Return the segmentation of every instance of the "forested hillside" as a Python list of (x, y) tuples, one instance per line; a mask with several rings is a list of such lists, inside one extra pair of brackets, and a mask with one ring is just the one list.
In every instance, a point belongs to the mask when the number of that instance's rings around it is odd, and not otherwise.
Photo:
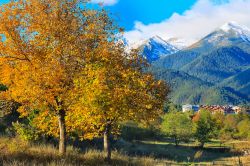
[(167, 81), (172, 87), (172, 101), (178, 104), (188, 103), (195, 104), (235, 104), (233, 105), (242, 104), (248, 104), (250, 101), (250, 52), (249, 54), (250, 46), (249, 34), (246, 28), (243, 28), (238, 25), (232, 23), (228, 23), (206, 36), (196, 43), (176, 53), (162, 57), (152, 63), (150, 70), (159, 78)]
[(171, 99), (174, 103), (183, 104), (187, 103), (200, 104), (207, 104), (211, 105), (216, 104), (222, 104), (224, 105), (231, 104), (235, 105), (240, 104), (247, 103), (248, 101), (246, 96), (236, 91), (232, 88), (220, 87), (216, 86), (212, 83), (206, 82), (196, 77), (190, 75), (184, 72), (170, 69), (163, 70), (159, 69), (151, 69), (151, 70), (158, 79), (162, 79), (166, 81), (169, 85), (171, 85), (172, 92), (171, 93)]

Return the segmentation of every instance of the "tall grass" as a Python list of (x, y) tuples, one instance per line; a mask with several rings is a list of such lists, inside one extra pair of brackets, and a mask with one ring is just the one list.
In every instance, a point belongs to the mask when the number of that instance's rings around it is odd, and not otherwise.
[(77, 166), (83, 165), (104, 166), (108, 165), (123, 166), (134, 166), (132, 165), (139, 166), (151, 166), (161, 162), (160, 160), (156, 160), (150, 157), (130, 157), (124, 153), (116, 150), (112, 152), (112, 160), (109, 164), (105, 160), (105, 155), (102, 151), (94, 149), (90, 149), (82, 152), (78, 149), (71, 146), (67, 146), (67, 155), (63, 156), (58, 155), (57, 148), (52, 145), (46, 145), (42, 144), (38, 145), (30, 144), (21, 140), (17, 139), (0, 138), (0, 165), (9, 166), (45, 166), (43, 165), (50, 166)]
[[(100, 150), (94, 149), (90, 149), (83, 151), (72, 146), (67, 146), (67, 154), (63, 156), (58, 155), (57, 147), (49, 144), (31, 144), (16, 138), (8, 139), (10, 138), (0, 137), (0, 166), (51, 166), (98, 166), (154, 166), (177, 165), (193, 165), (197, 164), (202, 165), (226, 165), (230, 166), (239, 165), (241, 162), (244, 165), (250, 164), (250, 156), (229, 156), (222, 152), (210, 151), (210, 149), (204, 150), (196, 149), (190, 145), (190, 146), (183, 145), (176, 147), (170, 143), (162, 142), (148, 142), (126, 143), (126, 146), (119, 150), (114, 150), (112, 153), (112, 160), (109, 164), (105, 160), (105, 154)], [(249, 142), (233, 142), (235, 151), (238, 151), (239, 149), (246, 148), (250, 145)]]

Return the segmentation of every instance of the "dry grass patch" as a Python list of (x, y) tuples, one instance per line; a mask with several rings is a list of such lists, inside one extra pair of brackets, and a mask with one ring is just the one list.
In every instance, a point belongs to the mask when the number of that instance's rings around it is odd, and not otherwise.
[(0, 138), (0, 165), (9, 166), (69, 166), (87, 166), (91, 165), (96, 166), (106, 166), (110, 165), (119, 166), (149, 166), (156, 165), (162, 161), (149, 157), (131, 157), (121, 152), (117, 151), (113, 151), (112, 156), (112, 160), (109, 164), (104, 160), (105, 156), (103, 152), (95, 149), (90, 149), (83, 153), (78, 149), (71, 146), (67, 147), (67, 155), (63, 156), (58, 155), (58, 151), (57, 148), (51, 145), (34, 145), (23, 142), (16, 138), (10, 140), (6, 138)]

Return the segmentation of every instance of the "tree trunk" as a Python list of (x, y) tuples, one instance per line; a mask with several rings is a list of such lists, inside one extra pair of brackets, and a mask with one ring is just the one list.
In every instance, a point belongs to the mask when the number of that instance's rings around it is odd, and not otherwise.
[(111, 127), (109, 123), (106, 127), (105, 131), (104, 132), (104, 141), (103, 139), (104, 143), (104, 150), (106, 157), (105, 155), (105, 160), (110, 161), (111, 159), (111, 150), (110, 139)]
[(200, 147), (202, 150), (204, 147), (205, 142), (201, 142)]
[(66, 132), (65, 117), (65, 112), (64, 110), (60, 110), (58, 115), (59, 129), (60, 132), (59, 135), (60, 133), (59, 138), (59, 154), (61, 155), (65, 155), (66, 151)]
[(175, 139), (175, 144), (176, 148), (178, 145), (178, 141), (179, 140)]
[(178, 145), (178, 140), (176, 136), (174, 136), (174, 140), (176, 148)]

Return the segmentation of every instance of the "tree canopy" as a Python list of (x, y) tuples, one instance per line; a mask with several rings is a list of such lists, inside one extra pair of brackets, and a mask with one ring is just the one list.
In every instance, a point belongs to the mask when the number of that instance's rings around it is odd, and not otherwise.
[(203, 110), (201, 110), (196, 116), (194, 119), (196, 123), (195, 138), (200, 142), (201, 146), (202, 147), (203, 147), (205, 143), (209, 141), (209, 139), (213, 138), (215, 136), (216, 128), (216, 123), (212, 115), (209, 111)]
[(93, 138), (107, 130), (107, 126), (110, 126), (109, 133), (118, 131), (119, 122), (125, 120), (143, 120), (148, 123), (152, 120), (156, 119), (161, 113), (164, 101), (168, 92), (168, 88), (162, 81), (158, 81), (150, 74), (144, 73), (142, 68), (144, 63), (136, 51), (127, 52), (124, 47), (123, 43), (119, 41), (121, 29), (116, 26), (110, 18), (105, 10), (93, 9), (86, 7), (86, 1), (74, 0), (21, 0), (17, 1), (13, 1), (3, 6), (0, 12), (0, 31), (2, 43), (0, 41), (0, 71), (1, 75), (0, 82), (9, 87), (6, 91), (1, 93), (1, 97), (7, 100), (12, 100), (21, 104), (18, 110), (22, 116), (27, 116), (35, 110), (38, 110), (34, 120), (38, 129), (47, 134), (60, 138), (59, 145), (59, 152), (63, 155), (66, 151), (66, 134), (72, 132), (77, 132), (81, 138)]
[(163, 119), (162, 126), (162, 128), (161, 126), (163, 133), (164, 133), (168, 136), (174, 139), (176, 146), (182, 141), (188, 141), (193, 135), (193, 124), (191, 119), (189, 116), (189, 114), (180, 112), (171, 112), (166, 114), (165, 115)]

